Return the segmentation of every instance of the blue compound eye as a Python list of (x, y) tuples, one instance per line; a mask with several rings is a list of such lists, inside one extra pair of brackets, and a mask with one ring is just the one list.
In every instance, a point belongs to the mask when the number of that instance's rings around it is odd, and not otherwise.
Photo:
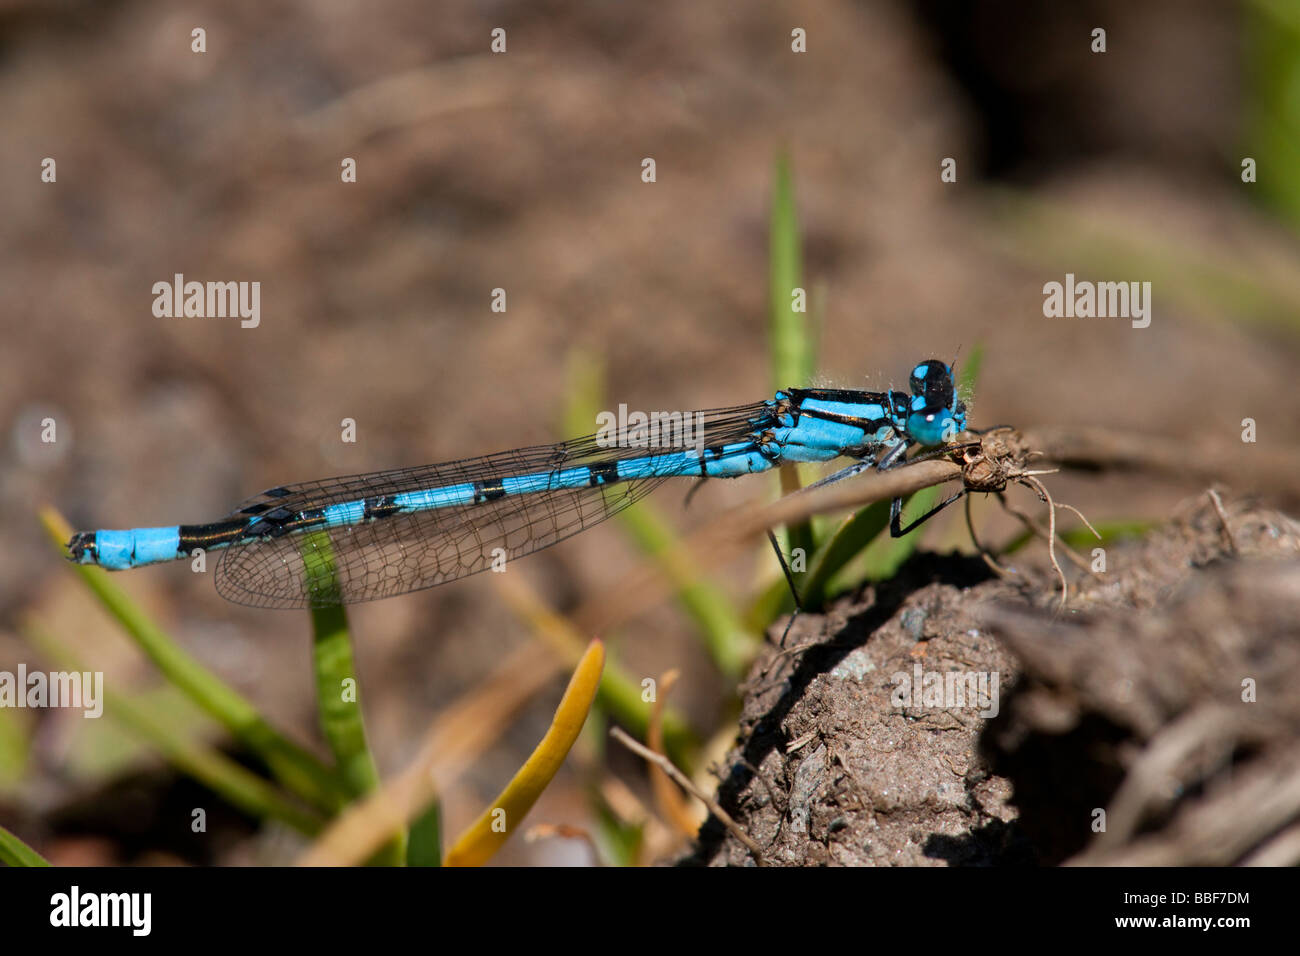
[(910, 378), (910, 387), (913, 394), (922, 394), (937, 387), (942, 387), (944, 382), (951, 383), (951, 372), (947, 365), (939, 360), (932, 359), (922, 362), (913, 368)]
[(932, 359), (921, 363), (913, 369), (910, 378), (910, 388), (913, 395), (924, 399), (924, 407), (936, 408), (953, 408), (953, 394), (954, 390), (952, 371), (948, 365), (938, 360)]

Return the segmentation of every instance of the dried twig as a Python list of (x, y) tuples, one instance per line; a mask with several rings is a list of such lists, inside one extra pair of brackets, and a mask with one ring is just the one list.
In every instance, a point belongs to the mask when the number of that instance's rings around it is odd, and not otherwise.
[(1161, 475), (1174, 480), (1204, 485), (1218, 481), (1227, 481), (1294, 501), (1296, 496), (1295, 474), (1300, 473), (1300, 454), (1283, 444), (1250, 446), (1248, 454), (1243, 454), (1243, 444), (1232, 441), (1192, 440), (1100, 426), (1066, 427), (1028, 428), (1022, 436), (1028, 446), (1041, 451), (1046, 459), (1061, 465), (1093, 471), (1102, 470), (1130, 471)]
[(761, 849), (717, 802), (703, 792), (666, 757), (651, 750), (632, 738), (620, 728), (614, 726), (610, 732), (612, 737), (637, 754), (669, 775), (678, 785), (704, 803), (710, 811), (749, 851), (759, 866), (765, 865)]
[[(980, 540), (973, 523), (971, 504), (972, 497), (968, 495), (965, 502), (965, 518), (968, 531), (975, 546), (983, 561), (995, 574), (1004, 579), (1011, 576), (1012, 572), (1002, 566), (994, 557), (992, 553)], [(1000, 496), (1005, 507), (1005, 499)]]
[(1235, 555), (1239, 553), (1229, 524), (1227, 515), (1220, 496), (1216, 489), (1210, 488), (1207, 493), (1213, 505), (1221, 524), (1222, 533), (1230, 552)]
[[(693, 818), (686, 802), (679, 792), (672, 784), (663, 770), (656, 765), (651, 766), (651, 785), (659, 811), (665, 822), (681, 834), (689, 836), (698, 831), (700, 821)], [(671, 669), (660, 676), (648, 724), (646, 736), (648, 745), (653, 751), (662, 755), (666, 752), (662, 724), (664, 703), (680, 676), (679, 669)]]

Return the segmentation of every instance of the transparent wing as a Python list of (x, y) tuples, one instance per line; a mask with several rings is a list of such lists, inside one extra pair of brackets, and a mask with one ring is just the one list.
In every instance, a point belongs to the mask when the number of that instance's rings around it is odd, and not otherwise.
[[(658, 424), (652, 437), (649, 425), (622, 429), (598, 443), (596, 436), (453, 462), (276, 487), (245, 502), (225, 520), (258, 519), (268, 533), (233, 544), (223, 552), (214, 576), (218, 593), (235, 603), (266, 608), (300, 608), (364, 602), (431, 587), (484, 571), (499, 557), (509, 561), (557, 543), (611, 516), (645, 495), (673, 474), (656, 474), (613, 483), (508, 495), (477, 503), (384, 514), (383, 497), (466, 484), (634, 460), (695, 444), (700, 436), (685, 430), (702, 423), (704, 446), (742, 442), (773, 422), (766, 402), (733, 408), (712, 410)], [(359, 501), (378, 502), (373, 519), (338, 527), (312, 526), (301, 518), (329, 507)], [(653, 451), (638, 447), (654, 437)], [(319, 571), (332, 566), (332, 577)]]

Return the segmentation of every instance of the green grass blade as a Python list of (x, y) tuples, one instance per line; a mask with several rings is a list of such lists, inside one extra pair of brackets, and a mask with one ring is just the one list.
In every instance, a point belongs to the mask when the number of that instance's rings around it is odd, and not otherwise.
[[(109, 573), (92, 566), (70, 564), (103, 606), (166, 677), (234, 735), (238, 741), (265, 762), (272, 773), (286, 788), (313, 806), (331, 813), (346, 801), (346, 792), (331, 770), (309, 753), (278, 732), (247, 700), (196, 661), (160, 629), (110, 578)], [(66, 522), (50, 508), (41, 512), (41, 522), (60, 555), (66, 557), (64, 544), (72, 534)]]
[(855, 513), (818, 551), (810, 562), (801, 598), (805, 608), (819, 609), (825, 601), (832, 578), (849, 562), (868, 546), (889, 524), (889, 502), (876, 502)]
[[(761, 633), (779, 617), (790, 612), (794, 606), (789, 587), (783, 575), (779, 575), (762, 589), (758, 596), (751, 603), (746, 613), (746, 620), (749, 627), (757, 633)], [(797, 583), (801, 576), (795, 575)]]
[[(815, 347), (806, 311), (796, 311), (793, 298), (794, 290), (803, 287), (803, 265), (791, 166), (788, 156), (782, 153), (776, 160), (769, 237), (769, 334), (774, 388), (808, 385), (814, 372)], [(807, 309), (806, 288), (803, 307)]]
[[(808, 311), (797, 311), (794, 298), (796, 289), (802, 289), (803, 309), (809, 309), (809, 291), (803, 286), (803, 262), (791, 165), (788, 155), (782, 153), (776, 158), (769, 230), (769, 343), (774, 389), (809, 385), (815, 369), (815, 346), (813, 330)], [(800, 550), (806, 562), (813, 555), (816, 545), (811, 521), (802, 521), (786, 528), (785, 543), (787, 562)], [(783, 465), (780, 474), (782, 493), (794, 492), (800, 485), (796, 465)]]
[(626, 867), (638, 865), (645, 842), (645, 825), (641, 823), (631, 823), (623, 820), (613, 811), (600, 793), (593, 788), (589, 802), (596, 814), (596, 838), (603, 855), (613, 866)]
[(10, 831), (0, 826), (0, 862), (11, 867), (47, 867), (51, 865), (47, 860)]
[[(278, 792), (274, 785), (211, 748), (199, 744), (126, 696), (105, 687), (103, 694), (104, 712), (154, 745), (174, 767), (197, 780), (238, 808), (259, 819), (276, 818), (310, 836), (321, 830), (322, 818)], [(74, 671), (88, 671), (65, 646), (30, 620), (21, 628), (26, 640), (63, 669)]]
[(439, 800), (435, 800), (411, 823), (407, 851), (406, 865), (414, 867), (441, 867), (441, 808)]
[(31, 720), (25, 712), (16, 708), (0, 707), (0, 800), (4, 799), (12, 789), (17, 787), (27, 771), (30, 757)]
[[(345, 607), (340, 605), (310, 609), (313, 631), (313, 661), (316, 684), (318, 714), (323, 734), (335, 759), (337, 771), (349, 793), (354, 799), (374, 791), (379, 785), (378, 770), (367, 743), (352, 645)], [(332, 545), (328, 534), (316, 533), (305, 536), (300, 548), (309, 590), (319, 594), (338, 594), (338, 587)], [(382, 865), (403, 865), (406, 855), (406, 833), (398, 832), (370, 861)]]
[[(882, 535), (864, 552), (861, 579), (875, 581), (889, 580), (918, 549), (923, 539), (923, 533), (914, 531), (900, 538), (894, 538), (889, 535)], [(905, 526), (912, 516), (922, 515), (938, 504), (942, 497), (953, 492), (952, 488), (933, 487), (920, 490), (902, 499), (901, 522)]]
[(1246, 49), (1244, 58), (1248, 94), (1245, 99), (1245, 124), (1247, 139), (1241, 149), (1241, 157), (1233, 157), (1238, 177), (1242, 174), (1239, 164), (1242, 157), (1249, 156), (1257, 161), (1257, 182), (1243, 188), (1256, 192), (1265, 204), (1288, 219), (1293, 230), (1300, 231), (1300, 188), (1293, 173), (1300, 168), (1300, 11), (1292, 0), (1253, 0), (1245, 6), (1245, 28), (1243, 33)]
[(313, 655), (317, 694), (318, 714), (323, 734), (336, 761), (338, 772), (351, 796), (355, 798), (374, 790), (379, 782), (377, 769), (367, 745), (356, 680), (354, 662), (345, 614), (341, 607), (312, 610), (314, 638)]

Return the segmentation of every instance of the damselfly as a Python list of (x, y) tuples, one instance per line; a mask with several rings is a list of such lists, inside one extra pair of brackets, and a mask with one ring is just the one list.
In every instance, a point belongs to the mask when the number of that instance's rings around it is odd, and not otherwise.
[[(198, 550), (222, 552), (214, 574), (217, 592), (235, 603), (268, 608), (301, 608), (370, 601), (447, 583), (557, 543), (613, 515), (670, 478), (731, 478), (768, 471), (787, 462), (826, 462), (845, 455), (856, 463), (818, 483), (827, 483), (873, 468), (886, 469), (901, 463), (910, 447), (937, 445), (966, 428), (966, 406), (956, 397), (952, 367), (932, 358), (912, 368), (909, 392), (810, 388), (785, 388), (766, 401), (743, 406), (626, 422), (610, 433), (452, 462), (275, 487), (256, 496), (219, 521), (197, 525), (77, 532), (67, 544), (71, 560), (115, 570), (192, 557)], [(902, 529), (899, 502), (894, 501), (890, 532), (900, 537), (934, 511)], [(328, 555), (331, 581), (312, 573), (312, 556)]]

